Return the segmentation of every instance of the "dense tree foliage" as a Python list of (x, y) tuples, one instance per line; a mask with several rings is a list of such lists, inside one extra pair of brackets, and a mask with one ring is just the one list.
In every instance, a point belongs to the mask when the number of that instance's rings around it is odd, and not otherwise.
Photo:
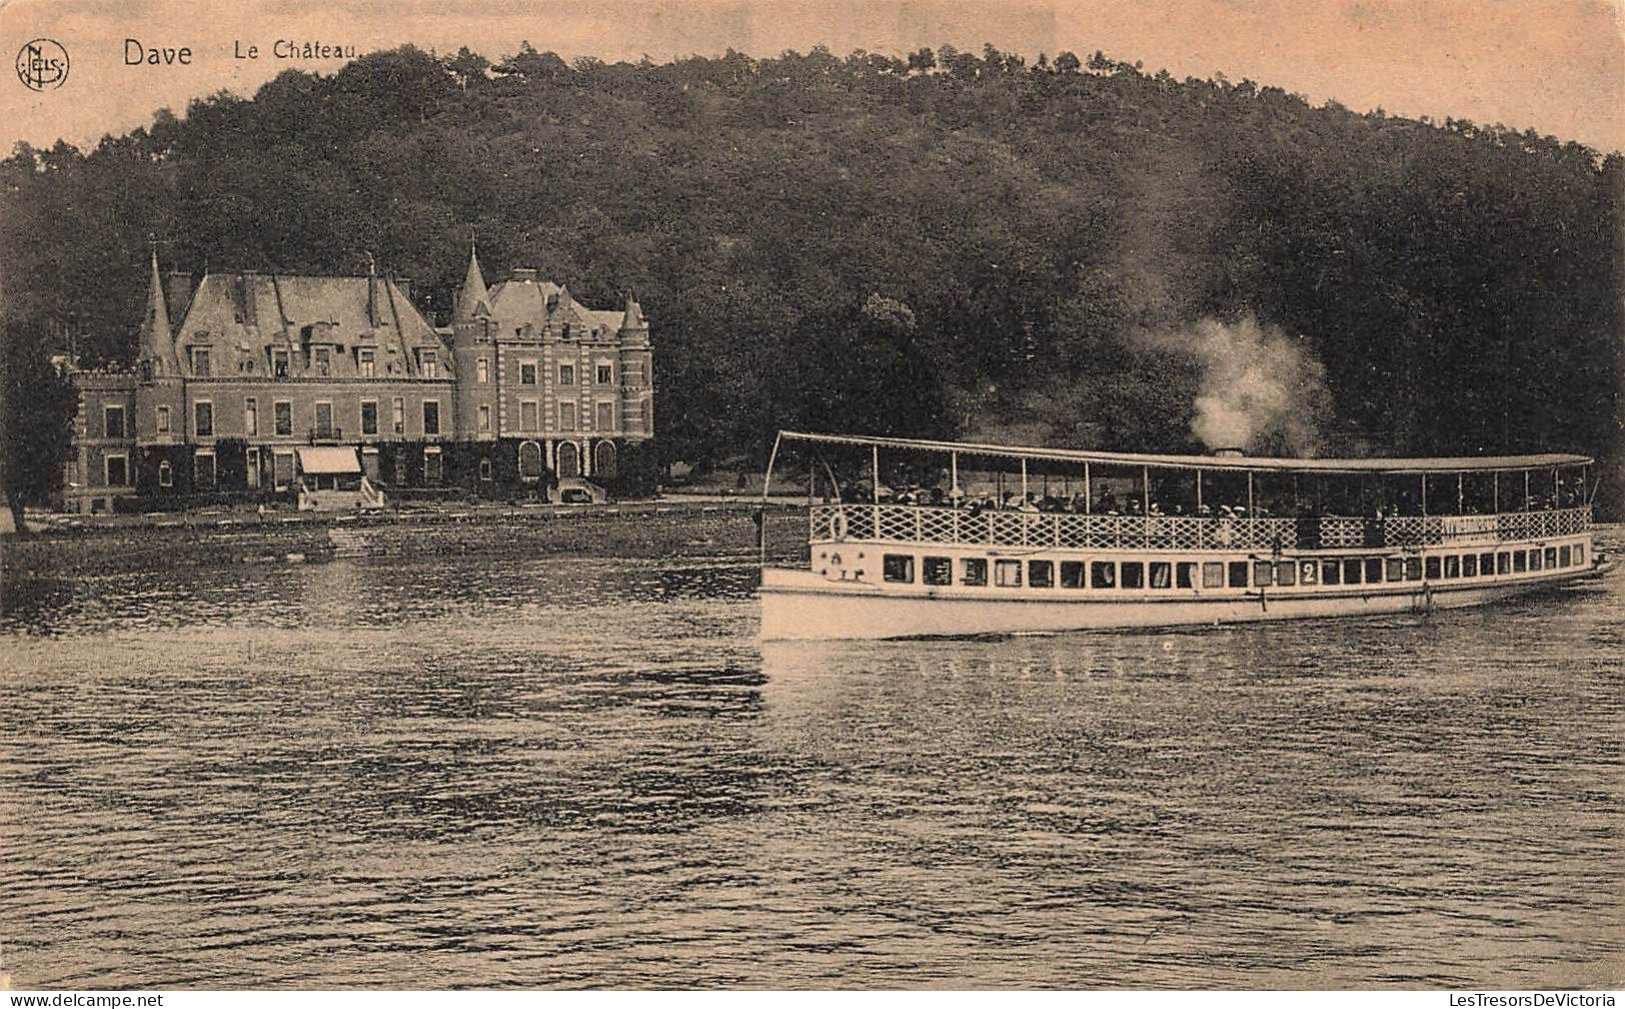
[(902, 60), (861, 52), (691, 58), (664, 65), (566, 61), (528, 46), (494, 64), (466, 49), (445, 59), (410, 48), (367, 55), (328, 78), (289, 70), (247, 100), (222, 93), (88, 151), (20, 147), (3, 165), (3, 253), (13, 268), (14, 318), (61, 321), (72, 310), (94, 356), (128, 361), (140, 312), (146, 235), (159, 234), (166, 266), (361, 272), (368, 249), (442, 314), (463, 267), (471, 228), (490, 272), (533, 264), (589, 303), (612, 306), (633, 289), (654, 323), (662, 454), (700, 463), (760, 451), (775, 427), (795, 425), (913, 434), (1035, 437), (1104, 448), (1187, 449), (1200, 366), (1170, 338), (1202, 321), (1251, 319), (1291, 336), (1325, 367), (1334, 448), (1438, 454), (1572, 448), (1620, 460), (1622, 159), (1569, 142), (1451, 119), (1440, 124), (1311, 105), (1275, 87), (1148, 74), (1099, 54), (1026, 61), (1009, 53), (923, 49)]

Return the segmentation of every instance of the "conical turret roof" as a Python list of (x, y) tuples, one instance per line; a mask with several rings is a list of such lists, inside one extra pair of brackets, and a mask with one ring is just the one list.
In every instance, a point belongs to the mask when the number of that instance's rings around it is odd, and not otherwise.
[(156, 370), (165, 374), (178, 374), (178, 367), (173, 338), (155, 246), (151, 249), (151, 262), (148, 301), (139, 335), (139, 350), (141, 360), (156, 362)]
[(461, 322), (474, 320), (491, 314), (490, 300), (477, 257), (477, 251), (471, 243), (470, 258), (466, 274), (458, 296), (454, 321)]

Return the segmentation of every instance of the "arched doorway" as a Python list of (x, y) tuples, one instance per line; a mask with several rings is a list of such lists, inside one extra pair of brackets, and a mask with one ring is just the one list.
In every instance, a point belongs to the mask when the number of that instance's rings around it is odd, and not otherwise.
[(539, 480), (543, 472), (542, 451), (540, 445), (533, 441), (525, 441), (519, 446), (518, 455), (519, 472), (522, 480), (531, 481)]
[(580, 477), (580, 459), (578, 447), (572, 442), (561, 442), (557, 449), (558, 474), (561, 479), (570, 478)]
[(594, 449), (593, 468), (595, 478), (610, 479), (616, 477), (616, 451), (614, 443), (609, 441), (600, 441)]

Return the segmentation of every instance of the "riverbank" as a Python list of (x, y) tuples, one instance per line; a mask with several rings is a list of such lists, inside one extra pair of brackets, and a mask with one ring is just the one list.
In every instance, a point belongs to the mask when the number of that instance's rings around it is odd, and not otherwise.
[[(760, 502), (692, 499), (595, 506), (525, 506), (491, 505), (426, 506), (364, 515), (226, 512), (147, 516), (116, 516), (49, 527), (25, 538), (9, 536), (0, 542), (0, 578), (16, 579), (162, 570), (174, 566), (311, 563), (375, 556), (412, 558), (441, 555), (645, 557), (747, 555), (759, 552), (755, 515)], [(765, 509), (768, 554), (778, 559), (805, 553), (805, 512), (794, 504), (774, 502)]]

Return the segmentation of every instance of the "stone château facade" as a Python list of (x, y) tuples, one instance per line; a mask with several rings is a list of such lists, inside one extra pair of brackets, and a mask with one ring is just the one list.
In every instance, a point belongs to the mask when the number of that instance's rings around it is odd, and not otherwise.
[(412, 303), (408, 282), (383, 277), (290, 276), (261, 273), (206, 274), (193, 290), (188, 274), (161, 277), (155, 252), (135, 369), (128, 372), (73, 372), (80, 396), (74, 452), (64, 480), (63, 505), (72, 511), (111, 511), (117, 498), (139, 498), (141, 505), (295, 495), (300, 477), (300, 446), (338, 446), (353, 449), (370, 484), (404, 496), (464, 492), (490, 497), (541, 496), (574, 486), (624, 495), (653, 492), (653, 388), (649, 325), (635, 299), (614, 311), (592, 310), (527, 268), (488, 289), (473, 251), (449, 328), (437, 329)]

